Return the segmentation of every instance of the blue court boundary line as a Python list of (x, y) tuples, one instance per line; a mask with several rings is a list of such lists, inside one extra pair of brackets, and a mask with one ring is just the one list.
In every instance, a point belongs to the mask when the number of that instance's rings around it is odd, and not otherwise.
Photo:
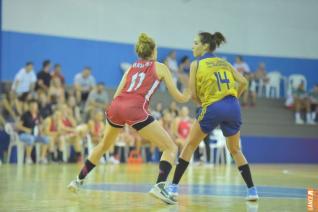
[[(244, 197), (246, 194), (246, 185), (221, 185), (203, 184), (185, 185), (181, 184), (179, 193), (186, 195), (201, 196), (211, 196)], [(265, 198), (281, 198), (302, 199), (306, 199), (307, 189), (303, 188), (276, 187), (271, 186), (257, 186), (258, 191), (260, 197)], [(124, 192), (137, 193), (147, 193), (153, 185), (151, 184), (127, 184), (113, 183), (115, 184), (105, 183), (106, 184), (100, 183), (102, 184), (88, 184), (84, 185), (84, 189), (98, 191)]]

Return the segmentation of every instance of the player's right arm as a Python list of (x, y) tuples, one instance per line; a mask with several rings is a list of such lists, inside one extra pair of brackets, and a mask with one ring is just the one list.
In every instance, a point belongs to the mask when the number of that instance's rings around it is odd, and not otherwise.
[(248, 85), (248, 82), (246, 78), (241, 74), (237, 71), (229, 64), (230, 68), (231, 71), (235, 80), (238, 84), (238, 88), (237, 91), (238, 99), (246, 89)]
[(116, 98), (120, 93), (125, 85), (126, 81), (126, 78), (129, 72), (130, 68), (124, 73), (124, 74), (120, 83), (115, 93), (113, 98)]
[(156, 72), (160, 80), (161, 78), (165, 83), (168, 90), (170, 94), (177, 102), (182, 103), (189, 101), (191, 94), (190, 96), (190, 91), (187, 87), (182, 94), (177, 88), (174, 82), (170, 71), (166, 65), (158, 62), (156, 62)]

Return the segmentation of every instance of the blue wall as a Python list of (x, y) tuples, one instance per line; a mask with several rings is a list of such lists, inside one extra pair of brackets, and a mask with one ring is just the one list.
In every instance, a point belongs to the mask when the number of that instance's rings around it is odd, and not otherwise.
[[(104, 81), (108, 87), (116, 87), (120, 80), (122, 75), (118, 64), (125, 61), (132, 62), (136, 59), (134, 52), (134, 46), (130, 44), (116, 43), (61, 37), (3, 31), (2, 34), (3, 44), (2, 49), (2, 60), (0, 76), (0, 80), (12, 80), (15, 74), (26, 62), (32, 60), (35, 64), (37, 72), (41, 66), (41, 62), (45, 59), (49, 58), (55, 63), (61, 63), (67, 83), (72, 83), (75, 73), (81, 71), (82, 67), (87, 65), (92, 67), (93, 73), (98, 81)], [(259, 62), (266, 62), (268, 70), (278, 70), (286, 76), (295, 73), (302, 73), (307, 77), (309, 88), (313, 87), (313, 84), (318, 82), (318, 60), (308, 59), (282, 58), (255, 56), (245, 56), (245, 60), (249, 63), (252, 69), (255, 70)], [(171, 49), (166, 48), (158, 48), (158, 57), (161, 61)], [(184, 55), (191, 56), (191, 51), (187, 50), (177, 50), (177, 54), (179, 59)], [(224, 54), (220, 53), (219, 56), (223, 56), (233, 63), (235, 55), (231, 54)], [(189, 47), (192, 45), (189, 42)]]
[(246, 136), (242, 136), (242, 148), (245, 155), (247, 159), (250, 163), (318, 163), (318, 138), (313, 139), (299, 138), (277, 137), (266, 137)]

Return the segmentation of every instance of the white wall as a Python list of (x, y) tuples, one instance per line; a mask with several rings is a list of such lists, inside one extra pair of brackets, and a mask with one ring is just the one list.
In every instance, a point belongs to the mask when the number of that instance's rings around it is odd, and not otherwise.
[(222, 31), (228, 39), (228, 44), (221, 49), (222, 52), (272, 56), (280, 56), (310, 58), (318, 58), (318, 0), (180, 0), (3, 0), (3, 29), (7, 31), (13, 31), (91, 39), (130, 43), (134, 43), (140, 32), (147, 32), (157, 40), (159, 46), (190, 49), (192, 44), (193, 36), (199, 31)]

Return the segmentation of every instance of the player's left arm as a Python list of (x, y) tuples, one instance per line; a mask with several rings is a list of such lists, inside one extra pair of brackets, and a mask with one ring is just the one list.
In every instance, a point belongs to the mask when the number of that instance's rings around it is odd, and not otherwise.
[(246, 78), (238, 72), (232, 68), (231, 67), (231, 71), (235, 80), (238, 84), (237, 94), (239, 98), (247, 88), (248, 84), (248, 82)]
[(115, 98), (119, 95), (123, 88), (126, 82), (126, 78), (129, 72), (130, 68), (124, 73), (124, 74), (120, 83), (115, 93), (113, 98)]

